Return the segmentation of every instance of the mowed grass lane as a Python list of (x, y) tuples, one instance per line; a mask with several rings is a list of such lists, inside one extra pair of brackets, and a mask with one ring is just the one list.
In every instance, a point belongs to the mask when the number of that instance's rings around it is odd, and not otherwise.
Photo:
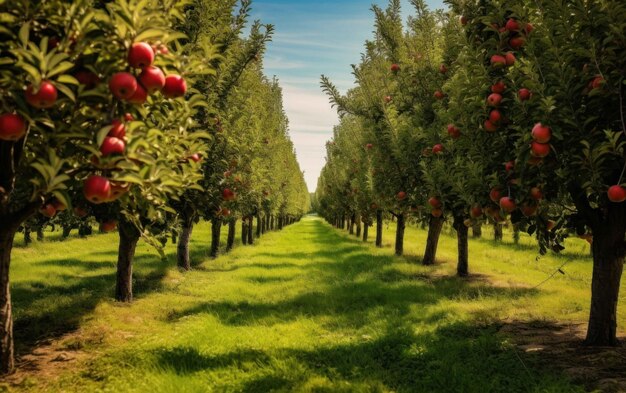
[[(417, 264), (418, 257), (396, 258), (389, 248), (376, 249), (334, 229), (317, 218), (307, 217), (302, 222), (266, 236), (255, 247), (238, 247), (230, 254), (211, 261), (207, 257), (209, 234), (207, 225), (200, 225), (194, 233), (195, 266), (193, 272), (179, 273), (170, 262), (161, 262), (144, 244), (139, 247), (135, 273), (136, 300), (131, 306), (112, 302), (117, 236), (109, 235), (40, 244), (16, 250), (12, 270), (18, 344), (22, 353), (38, 346), (35, 339), (60, 337), (52, 343), (55, 350), (80, 355), (70, 368), (60, 368), (46, 377), (36, 374), (25, 379), (16, 391), (203, 392), (207, 391), (424, 392), (440, 391), (469, 392), (562, 392), (583, 391), (544, 366), (518, 352), (506, 337), (496, 332), (502, 318), (582, 320), (588, 304), (589, 265), (584, 256), (571, 255), (573, 274), (557, 277), (536, 290), (531, 286), (541, 281), (564, 257), (546, 257), (537, 263), (531, 249), (494, 246), (487, 240), (470, 242), (470, 270), (489, 275), (489, 279), (465, 280), (454, 278), (454, 239), (443, 236), (439, 254), (443, 263), (428, 269)], [(418, 256), (425, 232), (411, 228), (407, 235), (407, 253)]]

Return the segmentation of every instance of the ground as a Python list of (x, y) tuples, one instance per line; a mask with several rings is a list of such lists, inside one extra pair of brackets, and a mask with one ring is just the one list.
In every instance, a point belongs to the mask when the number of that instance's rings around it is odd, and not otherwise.
[[(219, 391), (472, 392), (573, 392), (599, 388), (605, 391), (626, 390), (626, 352), (622, 349), (587, 349), (580, 346), (589, 299), (590, 276), (589, 249), (585, 242), (570, 241), (566, 253), (539, 258), (530, 238), (523, 237), (520, 245), (496, 244), (489, 240), (489, 232), (470, 242), (470, 270), (474, 273), (468, 280), (454, 277), (455, 239), (443, 233), (436, 267), (419, 266), (426, 232), (412, 227), (407, 230), (406, 257), (392, 256), (393, 223), (386, 228), (385, 248), (378, 249), (326, 224), (317, 217), (306, 217), (302, 222), (265, 236), (253, 247), (238, 246), (232, 253), (211, 261), (207, 256), (209, 236), (207, 224), (197, 227), (192, 245), (194, 270), (184, 274), (173, 267), (171, 246), (168, 261), (162, 261), (144, 244), (139, 247), (135, 273), (136, 301), (130, 305), (112, 302), (117, 237), (113, 234), (62, 241), (52, 240), (16, 250), (12, 266), (17, 348), (20, 355), (20, 370), (4, 382), (10, 391), (44, 391), (189, 392)], [(565, 262), (562, 273), (538, 286)], [(623, 306), (618, 317), (621, 330), (626, 324)]]

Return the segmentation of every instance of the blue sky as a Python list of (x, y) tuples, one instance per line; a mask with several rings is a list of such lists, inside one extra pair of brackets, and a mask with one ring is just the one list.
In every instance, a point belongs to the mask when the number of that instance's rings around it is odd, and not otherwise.
[[(295, 145), (300, 165), (305, 172), (305, 178), (310, 191), (314, 192), (319, 173), (325, 162), (325, 143), (332, 135), (332, 128), (339, 122), (336, 113), (319, 87), (320, 75), (325, 73), (342, 92), (354, 85), (350, 65), (359, 62), (365, 40), (371, 38), (374, 25), (374, 18), (370, 8), (373, 3), (385, 8), (388, 0), (253, 0), (252, 19), (259, 19), (263, 22), (275, 25), (276, 31), (273, 41), (269, 46), (265, 58), (265, 73), (270, 77), (274, 75), (279, 78), (284, 94), (284, 105), (290, 121), (290, 134)], [(426, 0), (431, 8), (444, 8), (443, 0)], [(407, 0), (403, 0), (403, 10), (407, 15), (412, 12), (412, 7)]]

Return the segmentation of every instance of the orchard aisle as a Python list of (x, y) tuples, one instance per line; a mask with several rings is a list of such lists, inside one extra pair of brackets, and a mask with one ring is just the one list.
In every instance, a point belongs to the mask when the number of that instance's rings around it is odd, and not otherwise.
[(539, 294), (536, 290), (492, 286), (486, 281), (463, 281), (453, 277), (431, 276), (433, 271), (392, 256), (389, 248), (377, 250), (335, 230), (316, 217), (306, 217), (301, 222), (265, 236), (256, 247), (237, 247), (233, 252), (214, 261), (208, 260), (185, 275), (169, 268), (156, 289), (142, 291), (132, 305), (121, 305), (103, 298), (92, 312), (81, 319), (79, 331), (59, 340), (58, 347), (77, 359), (59, 375), (34, 374), (16, 390), (77, 391), (195, 392), (216, 391), (456, 391), (577, 391), (559, 376), (525, 358), (526, 371), (514, 349), (497, 332), (490, 320), (499, 310), (532, 304)]

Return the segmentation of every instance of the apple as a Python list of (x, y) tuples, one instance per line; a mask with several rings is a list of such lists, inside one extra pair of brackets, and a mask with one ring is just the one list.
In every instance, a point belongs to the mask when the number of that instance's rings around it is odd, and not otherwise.
[(13, 113), (7, 113), (0, 116), (0, 140), (9, 141), (16, 141), (22, 138), (26, 133), (27, 128), (26, 123), (24, 119), (21, 115)]
[(130, 122), (134, 120), (134, 118), (132, 114), (128, 113), (127, 112), (124, 116), (124, 120), (128, 122)]
[(386, 103), (390, 103), (392, 101), (392, 97), (390, 96), (386, 96), (385, 95), (384, 100)]
[(500, 111), (497, 109), (493, 109), (490, 113), (489, 117), (489, 121), (494, 124), (498, 124), (500, 123), (502, 119), (502, 115)]
[(371, 150), (373, 148), (373, 144), (372, 143), (368, 143), (367, 145), (366, 143), (366, 148), (367, 150)]
[(127, 101), (132, 104), (138, 105), (142, 105), (146, 102), (148, 95), (147, 91), (145, 90), (143, 86), (139, 85), (137, 85), (135, 92)]
[(55, 198), (51, 203), (57, 212), (58, 211), (63, 211), (67, 210), (67, 209), (66, 205), (62, 203), (62, 202)]
[(546, 226), (547, 230), (551, 231), (556, 225), (556, 222), (552, 220), (548, 220), (546, 224)]
[(499, 200), (499, 206), (505, 211), (509, 213), (513, 212), (517, 207), (515, 201), (511, 198), (507, 196), (503, 197)]
[(467, 17), (463, 15), (464, 16), (460, 16), (459, 21), (460, 19), (460, 23), (464, 26), (467, 25), (468, 21), (468, 18)]
[(452, 124), (449, 124), (447, 127), (447, 131), (450, 136), (454, 139), (458, 139), (461, 135), (461, 130)]
[(510, 161), (505, 163), (505, 171), (508, 173), (514, 170), (515, 166), (515, 162), (514, 161)]
[(605, 82), (604, 78), (601, 76), (596, 76), (591, 82), (591, 88), (594, 89), (601, 89), (603, 86)]
[(399, 65), (394, 63), (395, 64), (392, 64), (390, 68), (392, 72), (396, 73), (396, 72), (400, 71), (400, 67)]
[(526, 35), (528, 35), (534, 30), (534, 26), (530, 23), (526, 23), (525, 27), (525, 31)]
[(442, 74), (446, 74), (448, 71), (448, 69), (446, 65), (445, 64), (441, 64), (439, 67), (439, 72)]
[(53, 84), (48, 81), (43, 80), (37, 90), (33, 84), (29, 85), (25, 93), (26, 101), (32, 106), (36, 108), (43, 109), (50, 108), (54, 106), (58, 97), (58, 93), (56, 88)]
[(150, 45), (144, 42), (139, 42), (137, 43), (133, 43), (130, 48), (128, 54), (128, 62), (131, 67), (136, 68), (143, 68), (152, 65), (155, 56), (154, 51)]
[(109, 82), (109, 87), (113, 95), (119, 99), (126, 100), (131, 98), (137, 89), (138, 85), (136, 78), (131, 74), (127, 72), (118, 72), (112, 76)]
[(164, 87), (162, 91), (163, 95), (168, 98), (175, 98), (184, 96), (187, 90), (186, 81), (180, 75), (170, 74), (165, 79), (165, 83)]
[(505, 57), (501, 55), (493, 55), (490, 60), (491, 66), (497, 69), (505, 67), (507, 65), (507, 61)]
[(493, 187), (495, 188), (492, 188), (489, 194), (489, 196), (492, 201), (496, 203), (498, 203), (501, 198), (501, 193), (500, 189)]
[(92, 89), (98, 85), (101, 81), (97, 74), (87, 70), (78, 70), (74, 75), (78, 82), (83, 85), (88, 89)]
[(92, 175), (84, 181), (83, 190), (84, 195), (87, 200), (95, 204), (100, 204), (105, 202), (109, 200), (111, 193), (111, 185), (110, 181), (106, 178), (101, 176), (96, 175)]
[(232, 201), (236, 199), (236, 195), (231, 189), (227, 188), (225, 188), (222, 192), (222, 196), (225, 201)]
[(500, 94), (496, 93), (493, 93), (488, 96), (487, 101), (488, 104), (493, 107), (497, 107), (500, 105), (502, 100), (502, 96)]
[(433, 154), (441, 154), (443, 152), (444, 148), (442, 144), (437, 144), (433, 146), (432, 150)]
[(520, 29), (520, 25), (519, 24), (515, 19), (511, 18), (509, 18), (505, 26), (506, 30), (513, 32), (517, 31)]
[(543, 193), (541, 189), (537, 187), (532, 187), (530, 191), (530, 195), (532, 199), (537, 200), (537, 201), (543, 199)]
[(165, 76), (162, 70), (155, 66), (151, 66), (144, 68), (139, 77), (139, 81), (149, 94), (153, 94), (157, 91), (161, 91), (165, 85)]
[(106, 134), (110, 137), (119, 138), (117, 139), (122, 139), (125, 137), (126, 133), (126, 128), (123, 122), (122, 122), (118, 119), (113, 119), (112, 123), (112, 127), (110, 131)]
[(518, 96), (520, 100), (521, 101), (525, 101), (529, 100), (532, 96), (532, 92), (528, 89), (527, 88), (523, 88), (518, 91)]
[(100, 225), (100, 231), (106, 233), (111, 232), (115, 230), (117, 226), (117, 221), (115, 220), (107, 220), (109, 221), (102, 222)]
[(521, 208), (521, 211), (524, 216), (529, 217), (535, 216), (537, 212), (538, 206), (535, 204), (524, 203)]
[(438, 90), (436, 92), (435, 90), (434, 97), (438, 100), (440, 100), (444, 98), (445, 96), (446, 95), (442, 92)]
[(484, 123), (484, 129), (488, 132), (496, 132), (498, 128), (496, 128), (498, 127), (489, 120), (486, 120)]
[(189, 160), (193, 161), (197, 163), (201, 161), (201, 158), (199, 154), (198, 153), (194, 153), (188, 157), (188, 161)]
[(483, 215), (483, 211), (480, 205), (474, 205), (470, 210), (470, 216), (473, 218), (478, 218), (482, 216)]
[(515, 50), (519, 50), (524, 46), (526, 41), (525, 40), (523, 37), (514, 37), (509, 40), (509, 44), (511, 48)]
[(548, 144), (540, 143), (534, 140), (531, 144), (531, 153), (534, 157), (538, 157), (543, 158), (549, 155), (550, 151), (550, 145)]
[(46, 217), (51, 218), (55, 216), (56, 214), (56, 210), (53, 204), (49, 203), (48, 203), (39, 210), (40, 214), (44, 215)]
[(222, 208), (219, 212), (219, 214), (225, 217), (227, 217), (231, 215), (231, 211), (227, 208)]
[(501, 94), (506, 90), (506, 86), (504, 82), (503, 81), (499, 81), (492, 85), (491, 88), (491, 92), (494, 93)]
[(539, 143), (543, 143), (544, 144), (550, 141), (552, 133), (550, 127), (546, 126), (541, 123), (536, 123), (531, 132), (533, 140)]
[(400, 201), (404, 200), (407, 196), (406, 192), (402, 191), (401, 191), (397, 193), (396, 198)]
[(611, 202), (617, 203), (621, 203), (625, 201), (626, 201), (626, 188), (623, 187), (619, 185), (612, 185), (608, 190), (608, 197)]
[(515, 64), (516, 60), (515, 55), (514, 56), (513, 52), (507, 52), (505, 56), (506, 65), (508, 66), (512, 66)]
[(438, 198), (434, 197), (430, 197), (428, 201), (429, 205), (434, 208), (440, 208), (442, 204), (441, 205), (441, 201)]
[(125, 143), (122, 139), (108, 136), (104, 138), (104, 139), (100, 147), (100, 151), (104, 157), (112, 155), (118, 154), (120, 155), (124, 153), (125, 149)]
[(431, 211), (431, 215), (434, 217), (438, 218), (442, 216), (443, 212), (441, 209), (434, 209)]

